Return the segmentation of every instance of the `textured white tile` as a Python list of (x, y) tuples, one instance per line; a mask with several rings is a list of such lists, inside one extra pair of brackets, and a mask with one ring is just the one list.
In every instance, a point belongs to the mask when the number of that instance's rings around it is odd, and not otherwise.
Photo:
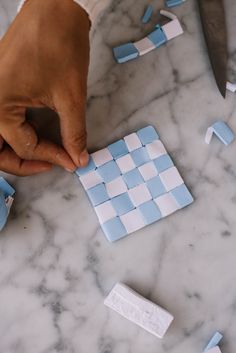
[(110, 161), (114, 159), (113, 158), (108, 148), (105, 148), (103, 149), (91, 154), (91, 156), (94, 162), (97, 167), (101, 166)]
[(106, 187), (109, 197), (112, 198), (126, 192), (127, 190), (127, 186), (122, 177), (120, 177), (111, 182), (106, 184)]
[(167, 191), (169, 191), (183, 184), (184, 182), (178, 171), (176, 167), (172, 167), (163, 172), (159, 175)]
[(111, 219), (117, 216), (116, 212), (112, 205), (110, 201), (108, 201), (96, 207), (95, 208), (96, 213), (101, 224), (102, 224)]
[(175, 199), (170, 193), (167, 193), (155, 199), (154, 200), (159, 208), (163, 217), (167, 216), (173, 213), (179, 209), (179, 205), (177, 203)]
[(156, 168), (153, 162), (148, 162), (150, 163), (147, 163), (138, 168), (138, 169), (142, 176), (145, 181), (149, 180), (158, 175), (157, 169)]
[(157, 158), (167, 153), (167, 152), (163, 144), (160, 140), (157, 140), (151, 143), (146, 146), (147, 150), (148, 153), (150, 158), (153, 159)]
[(136, 231), (142, 228), (146, 225), (144, 221), (143, 217), (141, 213), (138, 209), (135, 209), (121, 216), (120, 217), (121, 221), (125, 227), (128, 234)]
[(134, 45), (139, 52), (140, 56), (144, 55), (151, 51), (155, 49), (156, 47), (153, 43), (149, 38), (145, 37), (139, 41), (135, 42)]
[(86, 190), (87, 190), (101, 183), (102, 183), (102, 179), (100, 175), (96, 172), (98, 171), (93, 171), (80, 177), (80, 180), (82, 184), (85, 189)]
[(127, 172), (128, 172), (136, 167), (133, 160), (129, 154), (127, 155), (126, 155), (116, 160), (117, 163), (120, 169), (123, 174)]
[(174, 318), (171, 314), (159, 306), (143, 297), (128, 287), (122, 284), (117, 283), (105, 300), (104, 304), (118, 313), (127, 319), (141, 327), (159, 338), (163, 338), (167, 331)]
[(125, 137), (124, 136), (124, 140), (126, 143), (127, 147), (129, 151), (130, 152), (131, 152), (142, 147), (142, 144), (139, 138), (136, 133), (133, 133), (129, 135)]
[(135, 207), (137, 207), (142, 204), (152, 199), (152, 197), (146, 185), (145, 184), (141, 184), (132, 189), (129, 190), (128, 193), (131, 200)]
[(184, 33), (180, 23), (178, 19), (176, 19), (171, 21), (165, 25), (162, 26), (162, 28), (168, 40), (170, 40)]

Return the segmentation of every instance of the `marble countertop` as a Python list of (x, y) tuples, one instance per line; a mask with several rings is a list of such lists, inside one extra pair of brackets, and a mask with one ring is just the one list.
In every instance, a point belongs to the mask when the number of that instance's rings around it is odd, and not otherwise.
[[(196, 200), (193, 205), (115, 244), (108, 243), (101, 230), (95, 215), (77, 178), (58, 169), (48, 174), (22, 179), (9, 176), (8, 180), (13, 184), (17, 191), (16, 199), (8, 225), (0, 236), (0, 353), (184, 353), (200, 353), (215, 330), (219, 330), (225, 335), (222, 353), (234, 353), (236, 345), (236, 274), (235, 269), (236, 257), (235, 218), (236, 204), (236, 143), (227, 148), (215, 139), (209, 147), (204, 142), (205, 129), (217, 119), (224, 119), (236, 132), (236, 100), (233, 94), (229, 92), (226, 100), (222, 99), (216, 88), (207, 56), (200, 25), (196, 1), (190, 0), (174, 10), (184, 26), (185, 34), (157, 50), (135, 61), (122, 65), (117, 65), (112, 58), (111, 48), (130, 39), (134, 40), (144, 37), (159, 18), (144, 27), (140, 22), (147, 0), (115, 1), (96, 29), (92, 37), (91, 65), (89, 82), (88, 117), (89, 145), (93, 151), (149, 123), (155, 126)], [(103, 299), (117, 281), (124, 282), (148, 298), (169, 310), (176, 317), (164, 340), (159, 340), (103, 306)], [(226, 0), (226, 4), (229, 38), (229, 77), (233, 80), (234, 61), (236, 67), (236, 1)], [(4, 32), (14, 15), (16, 0), (0, 0), (0, 34)], [(163, 1), (152, 1), (156, 10), (163, 7)]]

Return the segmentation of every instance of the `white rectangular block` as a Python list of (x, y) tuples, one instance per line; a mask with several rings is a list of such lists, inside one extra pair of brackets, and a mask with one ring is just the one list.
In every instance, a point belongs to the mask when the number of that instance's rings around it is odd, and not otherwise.
[(170, 40), (184, 33), (181, 25), (178, 19), (174, 19), (165, 25), (162, 26), (162, 28), (168, 40)]
[(111, 182), (106, 184), (106, 186), (107, 192), (110, 198), (112, 198), (122, 194), (126, 192), (127, 192), (127, 186), (122, 177), (120, 177)]
[(170, 313), (140, 295), (128, 287), (122, 284), (117, 283), (112, 290), (106, 299), (105, 298), (104, 304), (118, 313), (127, 319), (141, 327), (157, 337), (163, 338), (167, 331), (170, 325), (174, 318)]
[(153, 162), (149, 162), (139, 167), (138, 169), (142, 176), (145, 181), (147, 181), (158, 175), (157, 169), (156, 168)]
[(123, 174), (128, 172), (136, 167), (133, 160), (130, 155), (131, 154), (128, 154), (116, 160), (117, 164), (118, 165), (120, 169)]
[(219, 347), (217, 346), (213, 348), (209, 350), (208, 349), (208, 353), (221, 353), (221, 351)]
[(144, 227), (145, 225), (145, 223), (142, 215), (138, 209), (135, 209), (121, 216), (120, 217), (121, 222), (122, 222), (126, 229), (127, 233), (132, 233)]
[(80, 176), (80, 180), (85, 190), (87, 190), (101, 183), (102, 183), (102, 179), (100, 175), (96, 172), (98, 171), (93, 171), (89, 173), (84, 175)]
[(108, 148), (105, 148), (103, 149), (91, 154), (91, 156), (94, 162), (97, 167), (101, 166), (110, 161), (114, 159), (113, 158)]
[(175, 199), (170, 193), (167, 193), (155, 199), (154, 200), (160, 210), (162, 217), (165, 217), (173, 213), (179, 209), (179, 205), (177, 203)]
[(167, 191), (169, 191), (183, 184), (184, 182), (178, 171), (176, 167), (172, 167), (161, 173), (160, 173), (159, 177), (160, 175), (161, 180), (165, 187)]
[(137, 207), (142, 204), (152, 199), (152, 197), (146, 185), (145, 184), (141, 184), (129, 190), (128, 193), (131, 200), (135, 207)]
[(134, 45), (139, 52), (140, 56), (144, 55), (151, 51), (155, 49), (156, 47), (151, 41), (149, 38), (145, 37), (139, 41), (135, 42)]
[(142, 144), (139, 138), (136, 133), (133, 133), (129, 135), (125, 137), (124, 136), (124, 140), (126, 144), (129, 151), (130, 152), (131, 152), (142, 147)]
[(148, 154), (151, 159), (155, 159), (165, 154), (167, 154), (167, 152), (163, 144), (160, 140), (157, 140), (151, 143), (146, 146)]
[(95, 211), (101, 224), (102, 224), (113, 218), (115, 218), (117, 215), (115, 210), (112, 205), (110, 201), (108, 201), (106, 202), (101, 204), (96, 207), (95, 206)]

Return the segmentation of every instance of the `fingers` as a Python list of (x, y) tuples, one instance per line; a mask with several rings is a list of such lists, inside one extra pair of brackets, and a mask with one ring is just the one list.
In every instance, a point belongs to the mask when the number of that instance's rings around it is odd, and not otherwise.
[[(77, 168), (73, 162), (70, 157), (63, 148), (51, 142), (44, 140), (39, 140), (34, 130), (31, 125), (24, 121), (24, 122), (17, 120), (13, 119), (9, 119), (7, 123), (7, 127), (1, 126), (2, 133), (6, 142), (9, 144), (21, 160), (34, 161), (40, 161), (45, 162), (56, 165), (60, 166), (69, 171), (73, 172)], [(33, 165), (22, 161), (24, 168), (31, 168)], [(43, 166), (46, 164), (42, 164)]]
[(0, 170), (7, 173), (13, 174), (19, 176), (27, 176), (36, 174), (48, 171), (52, 168), (52, 165), (48, 163), (44, 162), (36, 161), (29, 161), (23, 160), (17, 156), (13, 150), (9, 147), (4, 147), (0, 152)]
[(63, 145), (77, 167), (83, 167), (87, 165), (89, 158), (87, 150), (87, 143), (86, 120), (86, 97), (85, 93), (79, 94), (79, 87), (78, 92), (69, 94), (68, 93), (59, 96), (56, 100), (56, 108), (58, 113), (60, 117), (60, 123)]

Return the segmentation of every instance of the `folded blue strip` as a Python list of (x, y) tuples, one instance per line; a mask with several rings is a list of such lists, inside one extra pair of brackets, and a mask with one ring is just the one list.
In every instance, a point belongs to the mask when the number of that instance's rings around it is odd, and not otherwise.
[(146, 24), (147, 23), (149, 22), (153, 13), (153, 6), (149, 5), (146, 10), (144, 14), (142, 19), (142, 23)]
[(139, 185), (144, 183), (144, 181), (141, 174), (137, 168), (132, 170), (131, 171), (124, 174), (123, 177), (123, 178), (126, 183), (128, 188), (130, 189), (135, 187)]
[(113, 157), (114, 158), (116, 159), (125, 155), (129, 153), (126, 143), (125, 144), (124, 140), (120, 140), (108, 146), (108, 148)]
[(133, 43), (129, 43), (113, 48), (114, 57), (118, 63), (124, 63), (128, 61), (132, 60), (138, 57), (139, 56), (139, 52)]
[(216, 332), (204, 350), (204, 352), (206, 352), (215, 347), (218, 346), (223, 337), (223, 335), (221, 333), (217, 332)]
[(3, 177), (0, 177), (0, 191), (1, 189), (3, 193), (5, 198), (9, 196), (11, 196), (12, 197), (15, 193), (15, 191)]
[(148, 126), (144, 128), (137, 131), (137, 134), (142, 144), (144, 145), (152, 143), (154, 141), (159, 139), (159, 136), (153, 126)]
[(174, 197), (177, 202), (181, 208), (183, 208), (187, 206), (193, 202), (194, 200), (191, 194), (185, 185), (186, 184), (182, 184), (182, 185), (172, 190), (171, 193)]
[(82, 176), (90, 172), (91, 171), (95, 170), (96, 168), (95, 164), (92, 158), (90, 156), (89, 164), (84, 168), (79, 168), (76, 170), (76, 174), (79, 176)]
[(149, 201), (139, 206), (138, 208), (141, 212), (146, 224), (149, 225), (161, 219), (162, 217), (161, 213), (154, 201)]
[(142, 147), (138, 149), (131, 152), (131, 156), (136, 166), (137, 167), (138, 167), (144, 164), (149, 161), (150, 161), (150, 158), (147, 151), (145, 147)]
[(125, 193), (111, 199), (111, 202), (113, 206), (116, 211), (118, 216), (120, 216), (129, 212), (135, 208), (131, 201), (129, 196), (128, 193)]
[(109, 200), (109, 196), (108, 195), (104, 184), (100, 184), (94, 187), (89, 189), (87, 192), (91, 202), (94, 205), (92, 206), (96, 206)]
[(109, 162), (100, 167), (98, 167), (97, 171), (100, 175), (105, 183), (108, 183), (119, 177), (121, 174), (121, 172), (118, 166), (114, 160), (113, 160)]
[(150, 192), (153, 199), (154, 199), (166, 193), (167, 192), (159, 176), (157, 176), (147, 181), (147, 186)]
[(222, 121), (218, 121), (212, 125), (214, 132), (219, 139), (227, 146), (235, 139), (235, 136), (233, 132), (229, 126), (224, 122)]
[(122, 238), (127, 235), (127, 232), (119, 217), (117, 217), (110, 220), (103, 224), (102, 223), (102, 228), (109, 242), (114, 242)]
[(157, 27), (156, 30), (155, 30), (147, 36), (148, 38), (156, 47), (157, 48), (166, 43), (167, 41), (167, 40), (166, 36), (161, 27)]
[(5, 196), (3, 192), (4, 191), (0, 191), (0, 232), (3, 229), (7, 221), (8, 215), (8, 209), (7, 209), (5, 200)]
[(153, 161), (155, 165), (158, 172), (159, 173), (160, 173), (174, 166), (173, 162), (168, 154), (161, 156), (157, 158)]
[(166, 0), (166, 6), (170, 8), (176, 6), (180, 5), (185, 1), (181, 0)]

